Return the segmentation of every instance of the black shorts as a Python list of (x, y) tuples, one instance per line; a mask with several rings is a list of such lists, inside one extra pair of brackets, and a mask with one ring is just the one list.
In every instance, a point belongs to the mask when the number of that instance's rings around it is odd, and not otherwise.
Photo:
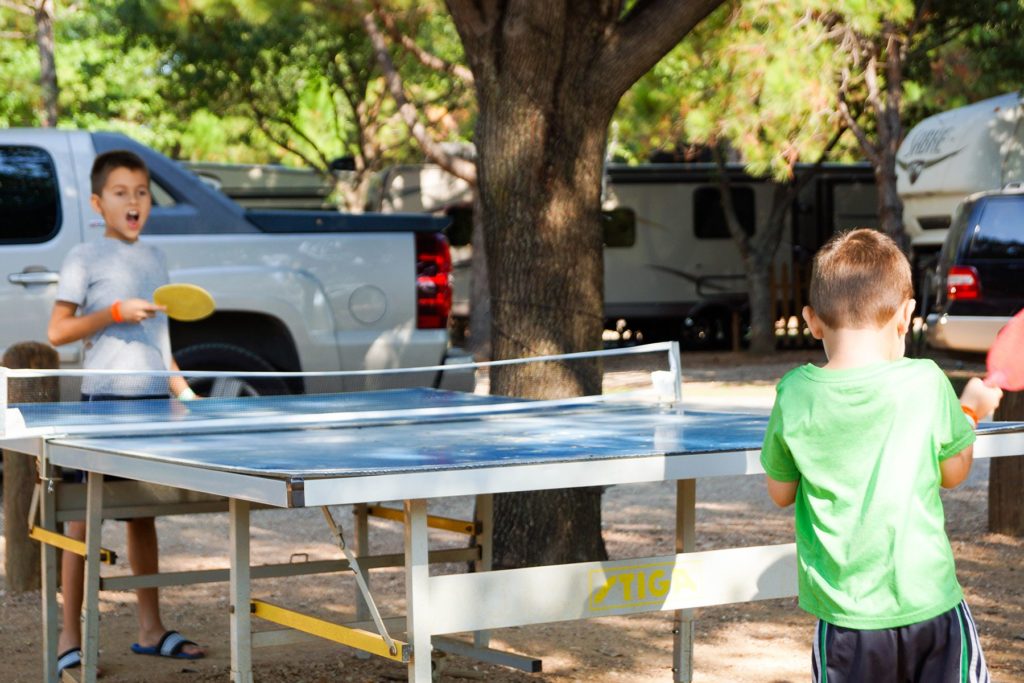
[(991, 683), (972, 616), (965, 601), (954, 608), (929, 620), (896, 628), (872, 630), (847, 629), (818, 620), (812, 656), (812, 681), (816, 683)]

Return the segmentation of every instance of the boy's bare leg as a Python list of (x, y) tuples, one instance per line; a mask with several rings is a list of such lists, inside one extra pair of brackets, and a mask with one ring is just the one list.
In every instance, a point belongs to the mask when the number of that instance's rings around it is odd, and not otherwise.
[[(158, 543), (154, 518), (141, 518), (127, 521), (127, 543), (129, 559), (132, 571), (134, 575), (154, 574), (158, 573)], [(167, 630), (163, 624), (160, 615), (158, 588), (137, 588), (139, 632), (138, 644), (148, 647), (156, 646)], [(205, 654), (205, 648), (190, 644), (182, 646), (182, 652), (186, 654)]]
[[(81, 615), (84, 592), (84, 559), (81, 555), (65, 551), (62, 555), (62, 569), (61, 584), (63, 623), (58, 640), (58, 655), (81, 645), (82, 632)], [(85, 539), (86, 526), (84, 521), (71, 521), (66, 524), (65, 534), (71, 538), (81, 541)]]

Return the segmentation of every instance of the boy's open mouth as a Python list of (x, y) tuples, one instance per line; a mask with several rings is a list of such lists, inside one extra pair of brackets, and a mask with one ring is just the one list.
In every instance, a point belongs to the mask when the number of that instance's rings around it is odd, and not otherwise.
[(126, 215), (127, 223), (134, 225), (138, 223), (140, 214), (137, 210), (129, 210)]

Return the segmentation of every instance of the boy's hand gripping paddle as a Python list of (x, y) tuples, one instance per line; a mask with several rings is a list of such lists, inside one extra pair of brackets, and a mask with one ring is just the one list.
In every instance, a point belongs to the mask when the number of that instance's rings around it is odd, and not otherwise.
[(987, 354), (987, 374), (984, 383), (1009, 391), (1019, 391), (1024, 389), (1024, 309), (1022, 309), (999, 332)]
[(166, 308), (166, 313), (170, 318), (181, 321), (196, 321), (207, 317), (215, 311), (215, 303), (213, 297), (204, 289), (196, 285), (180, 283), (172, 283), (157, 288), (153, 295), (153, 302)]

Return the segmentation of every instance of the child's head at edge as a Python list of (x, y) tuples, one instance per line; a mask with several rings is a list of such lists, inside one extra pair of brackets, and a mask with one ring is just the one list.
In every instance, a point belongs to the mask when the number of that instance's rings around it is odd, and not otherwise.
[(152, 205), (149, 187), (150, 178), (148, 168), (140, 156), (128, 150), (113, 150), (97, 156), (91, 169), (90, 178), (92, 194), (90, 199), (92, 208), (103, 217), (106, 226), (104, 236), (130, 243), (136, 241), (148, 218)]
[(804, 308), (804, 316), (814, 337), (825, 339), (827, 353), (830, 340), (834, 348), (844, 332), (859, 331), (861, 337), (877, 334), (887, 346), (883, 350), (889, 357), (897, 349), (890, 347), (894, 335), (900, 339), (897, 358), (903, 355), (902, 338), (906, 333), (914, 307), (911, 267), (906, 257), (893, 240), (881, 232), (871, 229), (857, 229), (834, 236), (815, 254), (810, 285), (810, 305)]

